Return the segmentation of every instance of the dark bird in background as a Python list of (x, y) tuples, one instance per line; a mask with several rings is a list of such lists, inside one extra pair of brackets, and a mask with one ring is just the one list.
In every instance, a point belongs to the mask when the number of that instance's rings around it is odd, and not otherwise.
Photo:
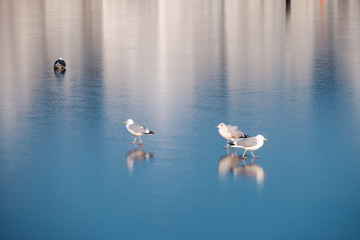
[(57, 59), (54, 64), (54, 69), (57, 70), (65, 70), (66, 66), (66, 64), (64, 60), (60, 57), (60, 58)]

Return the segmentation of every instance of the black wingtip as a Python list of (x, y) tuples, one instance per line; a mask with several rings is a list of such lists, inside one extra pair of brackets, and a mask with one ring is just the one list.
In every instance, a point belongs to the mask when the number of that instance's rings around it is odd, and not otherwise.
[(151, 131), (147, 134), (151, 134), (155, 135), (156, 134), (152, 131)]
[(251, 136), (247, 135), (244, 135), (244, 138), (249, 138)]

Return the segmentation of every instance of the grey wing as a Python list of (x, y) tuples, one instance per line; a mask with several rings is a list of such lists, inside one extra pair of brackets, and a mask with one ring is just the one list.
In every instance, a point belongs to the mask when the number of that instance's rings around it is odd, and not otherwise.
[(136, 124), (133, 124), (129, 126), (129, 129), (136, 133), (142, 133), (144, 134), (149, 133), (149, 130), (146, 128), (140, 125)]
[(244, 137), (244, 134), (240, 131), (239, 131), (237, 126), (232, 126), (230, 125), (226, 128), (228, 128), (228, 131), (231, 135), (232, 136), (236, 138), (243, 137)]
[(235, 140), (235, 144), (238, 146), (247, 147), (251, 147), (257, 145), (257, 139), (253, 137), (249, 137), (251, 138), (243, 138)]

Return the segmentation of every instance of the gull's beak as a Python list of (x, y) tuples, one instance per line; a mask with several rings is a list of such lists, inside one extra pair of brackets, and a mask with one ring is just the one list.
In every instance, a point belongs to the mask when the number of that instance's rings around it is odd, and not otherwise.
[(219, 126), (216, 126), (216, 128), (219, 128)]
[(264, 138), (265, 141), (268, 141), (268, 139)]
[(123, 122), (123, 124), (126, 124), (126, 122)]

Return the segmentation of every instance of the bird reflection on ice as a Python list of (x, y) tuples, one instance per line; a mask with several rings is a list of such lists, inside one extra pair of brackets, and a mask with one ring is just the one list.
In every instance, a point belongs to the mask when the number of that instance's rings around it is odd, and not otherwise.
[(262, 184), (264, 180), (265, 176), (265, 173), (263, 168), (258, 165), (254, 164), (253, 163), (254, 159), (253, 158), (250, 164), (246, 164), (245, 159), (240, 156), (236, 156), (235, 154), (231, 154), (222, 157), (219, 162), (218, 169), (220, 178), (221, 177), (225, 177), (227, 173), (232, 172), (235, 176), (239, 176), (241, 175), (252, 178), (256, 178), (258, 184)]
[(140, 149), (136, 149), (129, 151), (126, 156), (126, 160), (128, 168), (130, 172), (133, 170), (134, 164), (136, 162), (148, 161), (152, 156), (153, 158), (153, 153), (149, 152), (145, 152)]
[(66, 69), (54, 69), (54, 73), (56, 78), (57, 78), (58, 81), (62, 81), (64, 78), (66, 71)]
[(224, 176), (234, 168), (236, 168), (236, 167), (238, 163), (242, 158), (240, 157), (238, 157), (234, 154), (230, 154), (232, 155), (227, 155), (221, 158), (219, 162), (218, 168), (220, 177), (226, 177)]
[(264, 169), (258, 165), (254, 164), (250, 163), (252, 164), (245, 165), (238, 167), (236, 167), (232, 169), (235, 176), (242, 175), (253, 178), (256, 178), (258, 184), (262, 184), (264, 180), (265, 174)]

